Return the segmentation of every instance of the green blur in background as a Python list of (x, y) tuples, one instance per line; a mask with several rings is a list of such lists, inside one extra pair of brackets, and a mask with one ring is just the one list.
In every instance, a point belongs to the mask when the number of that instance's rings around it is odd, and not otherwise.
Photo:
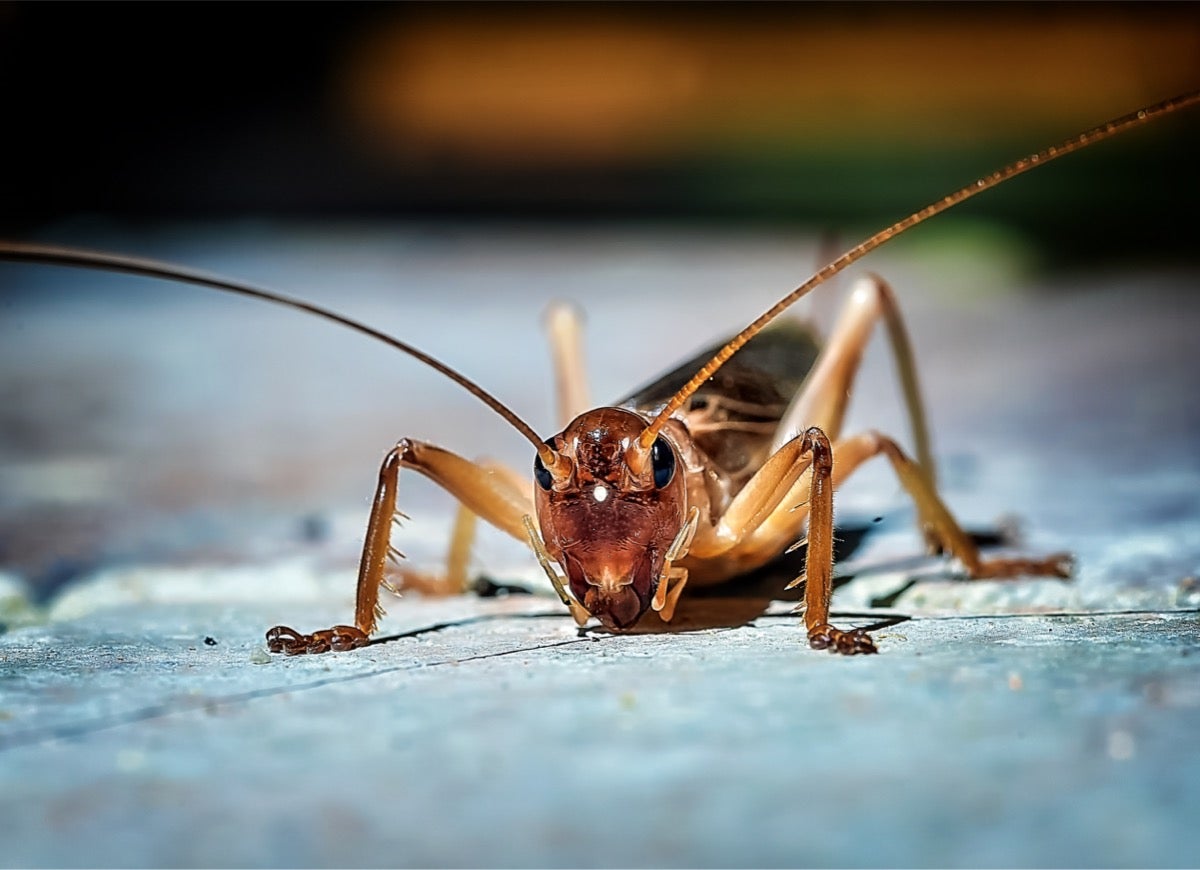
[[(1001, 165), (1119, 114), (1200, 85), (1200, 8), (1195, 4), (740, 4), (80, 5), (0, 4), (0, 72), (11, 85), (2, 150), (7, 177), (0, 226), (7, 234), (40, 235), (82, 219), (140, 221), (243, 218), (661, 222), (805, 226), (849, 243)], [(1197, 118), (1178, 116), (1007, 185), (925, 228), (910, 244), (1003, 244), (1029, 261), (1052, 266), (1117, 261), (1194, 261)]]

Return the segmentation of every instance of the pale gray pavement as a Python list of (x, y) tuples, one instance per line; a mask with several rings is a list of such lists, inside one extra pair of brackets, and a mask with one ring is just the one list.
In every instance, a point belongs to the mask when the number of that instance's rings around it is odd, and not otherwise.
[[(838, 592), (834, 607), (858, 613), (917, 574), (928, 577), (883, 612), (917, 616), (880, 633), (881, 656), (846, 660), (806, 650), (785, 603), (738, 628), (622, 637), (578, 633), (548, 596), (390, 602), (384, 634), (413, 634), (348, 655), (289, 660), (265, 655), (261, 632), (280, 620), (311, 628), (350, 618), (354, 552), (379, 457), (404, 434), (525, 465), (521, 441), (434, 376), (327, 325), (197, 291), (130, 289), (125, 279), (1, 266), (0, 545), (10, 572), (40, 583), (71, 576), (76, 585), (33, 608), (20, 576), (0, 590), (0, 863), (10, 866), (353, 865), (1195, 865), (1200, 859), (1200, 590), (1200, 401), (1195, 388), (1196, 273), (1059, 276), (1048, 287), (980, 251), (970, 262), (906, 248), (868, 264), (893, 279), (912, 321), (949, 503), (974, 527), (1016, 514), (1029, 550), (1071, 549), (1081, 560), (1076, 583), (954, 584), (938, 562), (919, 559), (909, 511), (885, 468), (873, 468), (843, 494), (839, 510), (876, 528), (848, 567), (862, 576)], [(97, 242), (240, 276), (328, 303), (405, 337), (476, 377), (545, 431), (551, 418), (537, 316), (550, 297), (578, 298), (587, 309), (598, 399), (616, 395), (754, 315), (808, 272), (813, 248), (792, 237), (614, 233), (269, 232), (252, 226), (168, 235), (107, 234)], [(905, 433), (883, 347), (873, 348), (849, 426)], [(448, 504), (406, 478), (402, 499), (415, 520), (402, 547), (419, 563), (434, 561), (445, 538)], [(497, 577), (536, 581), (536, 569), (515, 545), (491, 537), (480, 544), (479, 567)]]

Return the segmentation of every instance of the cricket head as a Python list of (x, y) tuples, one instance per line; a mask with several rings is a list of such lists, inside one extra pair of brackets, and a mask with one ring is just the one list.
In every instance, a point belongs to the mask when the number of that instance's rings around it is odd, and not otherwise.
[(571, 593), (584, 608), (610, 629), (623, 629), (633, 626), (649, 607), (657, 589), (666, 554), (684, 524), (686, 512), (685, 482), (676, 450), (666, 436), (658, 435), (649, 449), (640, 449), (638, 441), (647, 424), (641, 416), (623, 409), (603, 408), (582, 414), (546, 443), (565, 461), (551, 472), (538, 457), (534, 466), (536, 510), (542, 538), (548, 552), (566, 572)]

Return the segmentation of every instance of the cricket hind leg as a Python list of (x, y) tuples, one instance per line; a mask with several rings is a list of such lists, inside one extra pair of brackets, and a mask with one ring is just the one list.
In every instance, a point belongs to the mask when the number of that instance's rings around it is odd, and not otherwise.
[(904, 452), (894, 440), (873, 430), (839, 441), (835, 448), (837, 474), (834, 482), (838, 485), (864, 462), (881, 454), (888, 459), (901, 485), (913, 500), (925, 538), (959, 561), (971, 579), (1008, 579), (1025, 576), (1041, 576), (1070, 579), (1074, 560), (1069, 553), (1056, 553), (1042, 558), (1018, 557), (983, 558), (973, 536), (964, 531), (916, 462)]
[[(1069, 577), (1070, 557), (1060, 553), (1043, 559), (1017, 558), (982, 559), (973, 537), (963, 530), (937, 494), (937, 475), (911, 341), (894, 292), (884, 279), (871, 274), (857, 281), (834, 330), (801, 391), (783, 417), (776, 440), (780, 440), (793, 426), (817, 426), (835, 442), (834, 487), (840, 486), (859, 464), (880, 453), (886, 455), (917, 509), (919, 526), (930, 552), (947, 552), (960, 560), (971, 578), (995, 578), (1027, 575)], [(878, 322), (883, 323), (892, 350), (903, 399), (910, 420), (915, 459), (906, 455), (894, 440), (873, 432), (839, 441), (849, 396), (868, 340)], [(801, 501), (802, 491), (797, 486), (787, 498)], [(781, 516), (771, 518), (777, 524), (786, 524)], [(762, 543), (751, 539), (750, 546)]]
[(808, 530), (804, 573), (792, 585), (804, 582), (804, 618), (811, 646), (844, 654), (875, 653), (876, 647), (865, 629), (845, 631), (829, 623), (833, 567), (833, 491), (865, 461), (882, 453), (889, 459), (903, 487), (915, 501), (926, 534), (962, 562), (971, 578), (1006, 578), (1035, 575), (1069, 578), (1072, 563), (1068, 554), (1056, 554), (1043, 558), (982, 558), (972, 537), (963, 531), (918, 466), (894, 441), (873, 431), (842, 440), (833, 447), (821, 429), (813, 426), (778, 450), (737, 495), (712, 534), (704, 530), (693, 545), (693, 553), (702, 558), (727, 558), (734, 562), (760, 564), (800, 534), (806, 518)]
[[(832, 491), (866, 459), (884, 452), (916, 504), (922, 530), (930, 546), (947, 550), (959, 559), (972, 577), (1007, 577), (1035, 574), (1063, 577), (1070, 571), (1069, 558), (1060, 553), (1044, 559), (982, 559), (972, 538), (963, 531), (937, 495), (935, 469), (911, 344), (893, 292), (883, 279), (874, 276), (858, 281), (834, 330), (801, 391), (780, 422), (772, 455), (738, 494), (712, 531), (701, 535), (692, 549), (698, 558), (726, 559), (733, 564), (760, 565), (799, 537), (808, 518), (808, 538), (805, 575), (805, 621), (811, 645), (850, 654), (874, 651), (874, 644), (864, 631), (845, 632), (828, 624), (833, 560)], [(917, 460), (909, 459), (892, 440), (873, 433), (830, 444), (841, 432), (848, 400), (866, 346), (877, 322), (882, 321), (887, 329), (913, 431)], [(798, 437), (787, 437), (800, 425), (808, 426)]]
[[(888, 283), (879, 276), (871, 274), (857, 280), (832, 333), (804, 386), (783, 417), (776, 438), (776, 446), (784, 441), (788, 433), (807, 426), (819, 426), (836, 444), (840, 437), (847, 404), (866, 346), (877, 323), (884, 324), (894, 359), (903, 401), (909, 416), (915, 460), (904, 458), (908, 476), (919, 475), (925, 479), (921, 497), (914, 496), (927, 549), (934, 554), (948, 549), (969, 552), (963, 542), (967, 537), (952, 519), (930, 522), (937, 496), (937, 475), (911, 341), (895, 294)], [(963, 561), (973, 577), (979, 575), (972, 565), (978, 563), (978, 546), (972, 546), (975, 557), (967, 556)], [(1014, 566), (1025, 564), (1034, 569), (1044, 560), (1012, 560)], [(836, 479), (844, 477), (841, 471), (848, 457), (839, 457)], [(943, 507), (938, 515), (949, 516)], [(897, 456), (903, 455), (898, 448), (893, 452)], [(947, 540), (955, 545), (947, 548)]]
[(832, 332), (802, 389), (782, 417), (772, 449), (773, 453), (796, 432), (808, 427), (818, 427), (835, 443), (840, 436), (847, 406), (865, 349), (877, 323), (882, 321), (886, 329), (895, 362), (903, 400), (909, 416), (917, 462), (932, 484), (936, 482), (936, 470), (911, 341), (894, 292), (888, 283), (878, 276), (871, 273), (856, 282)]
[(583, 351), (583, 317), (579, 307), (567, 302), (557, 301), (547, 307), (544, 317), (544, 323), (550, 348), (558, 417), (560, 428), (564, 428), (573, 420), (591, 407)]
[(809, 477), (807, 506), (808, 532), (805, 572), (795, 583), (805, 582), (804, 611), (810, 645), (845, 654), (876, 652), (873, 642), (864, 630), (843, 631), (828, 624), (832, 586), (833, 550), (832, 492), (864, 462), (881, 454), (888, 459), (900, 482), (916, 505), (926, 536), (961, 562), (971, 579), (1009, 579), (1033, 575), (1069, 579), (1073, 565), (1070, 554), (1058, 553), (1042, 558), (1014, 557), (983, 558), (973, 538), (962, 529), (915, 461), (905, 454), (894, 440), (873, 431), (843, 439), (831, 448), (821, 430), (812, 427), (802, 437), (812, 457), (811, 471), (800, 477), (758, 528), (733, 550), (735, 555), (757, 552), (777, 552), (782, 541), (797, 533), (805, 512), (788, 507), (804, 497), (805, 476)]
[(428, 477), (459, 500), (464, 510), (487, 521), (519, 540), (526, 540), (522, 518), (534, 511), (530, 496), (514, 485), (511, 475), (467, 460), (455, 454), (424, 442), (402, 439), (387, 455), (382, 463), (364, 542), (357, 583), (354, 625), (337, 625), (330, 629), (305, 634), (285, 626), (276, 626), (268, 631), (266, 637), (269, 650), (290, 655), (344, 650), (365, 646), (383, 612), (378, 602), (380, 585), (385, 585), (387, 564), (399, 554), (391, 545), (391, 532), (397, 511), (397, 496), (400, 470), (408, 467)]

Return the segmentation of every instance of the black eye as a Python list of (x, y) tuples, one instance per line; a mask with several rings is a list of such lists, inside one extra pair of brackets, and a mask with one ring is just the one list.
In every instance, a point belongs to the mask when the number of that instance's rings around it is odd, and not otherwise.
[(668, 485), (672, 480), (675, 469), (675, 458), (674, 451), (664, 437), (659, 435), (651, 448), (651, 460), (654, 476), (654, 481), (656, 488), (661, 489)]
[[(550, 491), (553, 480), (552, 474), (545, 466), (540, 455), (536, 455), (534, 465), (534, 476), (537, 483), (544, 491)], [(548, 439), (545, 443), (553, 449), (553, 446)]]

